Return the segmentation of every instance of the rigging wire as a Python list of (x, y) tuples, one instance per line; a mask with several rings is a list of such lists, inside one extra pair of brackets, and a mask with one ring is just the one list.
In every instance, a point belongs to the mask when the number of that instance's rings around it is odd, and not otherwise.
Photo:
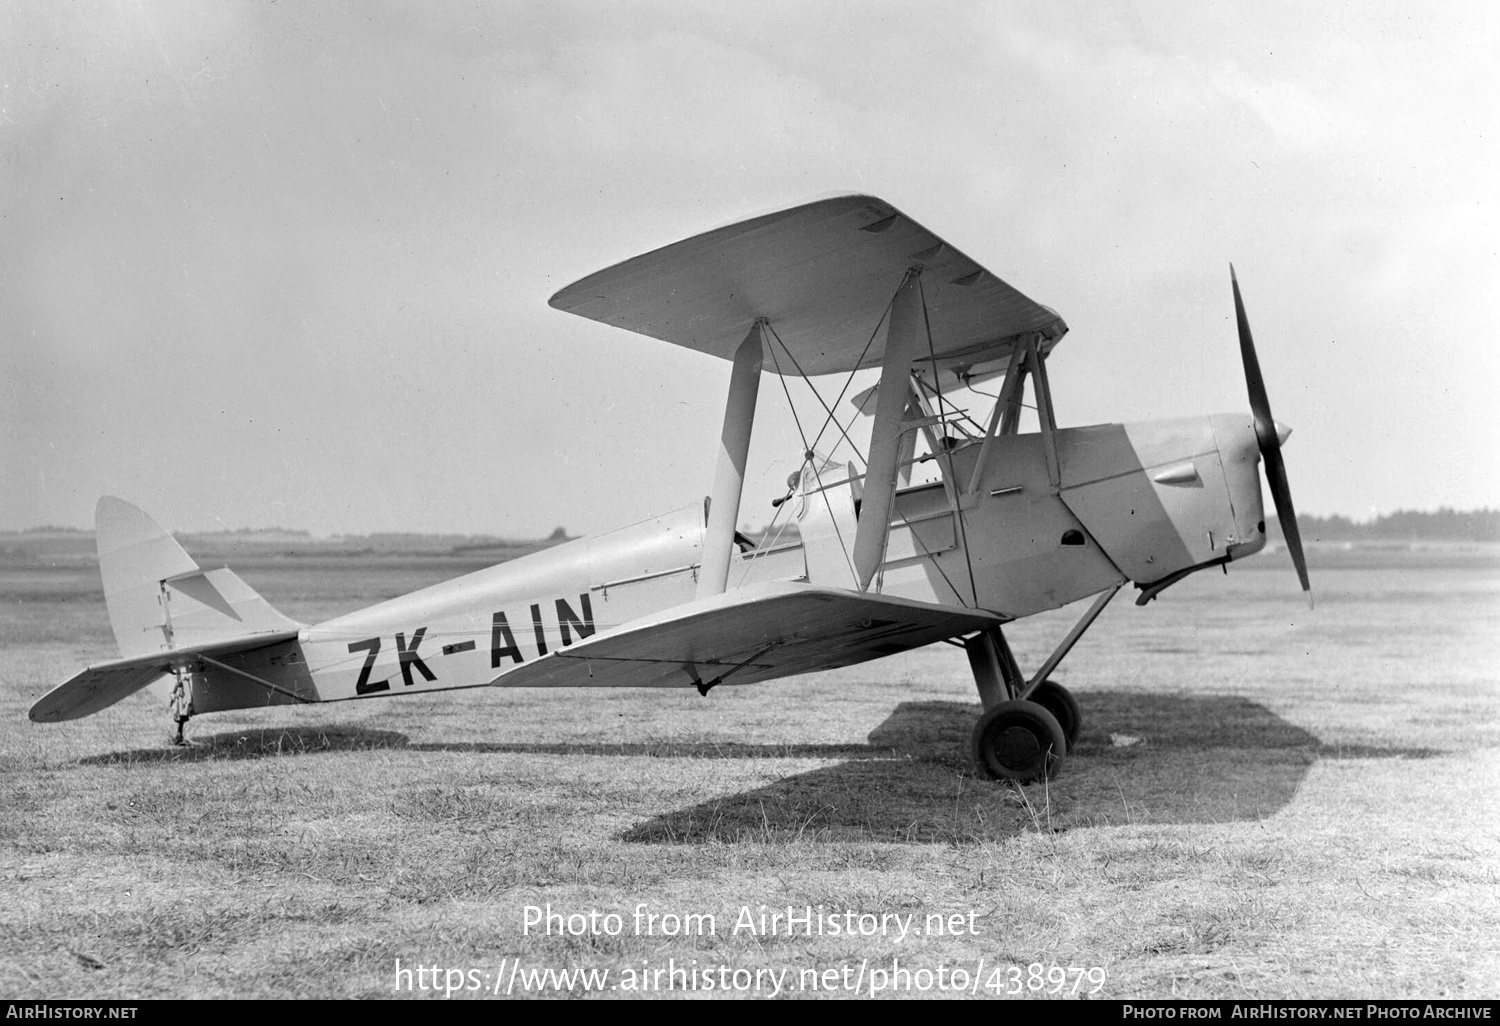
[[(830, 406), (824, 402), (821, 394), (802, 369), (790, 349), (780, 337), (773, 325), (767, 325), (776, 341), (788, 355), (799, 375), (815, 396), (827, 415), (809, 449), (814, 449), (820, 441), (830, 422), (837, 425), (844, 442), (848, 444), (854, 455), (861, 463), (865, 462), (857, 447), (849, 437), (843, 423), (838, 420)], [(834, 402), (835, 407), (842, 398), (853, 376), (858, 371), (851, 371), (843, 388)], [(830, 459), (837, 450), (837, 444), (830, 453)], [(871, 343), (867, 342), (866, 351)], [(874, 338), (873, 333), (870, 342)], [(861, 360), (864, 355), (862, 351)], [(788, 393), (788, 400), (791, 401)]]
[[(806, 434), (791, 398), (789, 389), (786, 383), (786, 378), (780, 367), (779, 360), (776, 355), (775, 347), (771, 347), (773, 363), (777, 371), (777, 375), (781, 382), (794, 418), (804, 449), (803, 470), (798, 473), (804, 473), (806, 467), (812, 463), (816, 454), (813, 447), (809, 445)], [(831, 502), (828, 498), (826, 489), (819, 487), (819, 493), (823, 498), (830, 520), (834, 527), (835, 534), (846, 562), (854, 579), (858, 580), (858, 574), (854, 567), (848, 546), (844, 541), (837, 519), (832, 510)], [(770, 329), (772, 335), (782, 346), (796, 367), (795, 357), (782, 341), (772, 325), (767, 321), (764, 325)], [(813, 470), (821, 486), (821, 468), (814, 466)], [(808, 385), (812, 387), (806, 376), (801, 370), (800, 366), (796, 366), (799, 374)], [(813, 388), (814, 394), (818, 396), (821, 404), (821, 396), (817, 392), (816, 388)], [(832, 463), (831, 456), (827, 462)], [(858, 456), (857, 448), (854, 453)], [(829, 417), (833, 416), (830, 410)], [(851, 440), (850, 444), (852, 449), (853, 445)], [(844, 439), (848, 440), (846, 434)], [(824, 427), (826, 428), (826, 421)]]
[[(848, 375), (846, 376), (844, 384), (834, 401), (833, 406), (836, 407), (843, 399), (853, 381), (853, 377), (857, 372), (879, 333), (881, 326), (886, 323), (894, 304), (895, 299), (905, 285), (910, 276), (909, 270), (907, 274), (903, 279), (901, 283), (892, 294), (876, 323), (865, 344)], [(825, 407), (828, 411), (829, 418), (840, 424), (839, 425), (841, 432), (843, 432), (843, 427), (841, 422), (837, 422), (831, 409)], [(825, 430), (827, 425), (826, 421), (822, 429), (821, 428), (817, 439), (820, 439), (824, 428)], [(843, 437), (848, 441), (846, 432)], [(852, 449), (853, 444), (851, 440), (850, 444)], [(799, 366), (799, 373), (802, 371)], [(804, 380), (807, 380), (804, 373)], [(811, 386), (810, 380), (808, 385)]]
[[(952, 452), (945, 447), (943, 455), (946, 463), (945, 488), (953, 505), (954, 515), (958, 525), (974, 606), (978, 606), (977, 588), (967, 536), (966, 523), (958, 502), (957, 482), (954, 470)], [(918, 277), (918, 290), (922, 304), (923, 320), (933, 372), (934, 385), (938, 380), (938, 370), (928, 308), (922, 283)], [(942, 411), (942, 393), (938, 392), (940, 423), (946, 426)]]
[[(786, 383), (786, 377), (780, 366), (775, 347), (770, 347), (778, 380), (781, 384), (803, 445), (804, 457), (804, 463), (812, 458), (812, 448), (808, 445), (806, 433), (802, 425), (795, 406)], [(779, 342), (781, 341), (774, 329), (767, 321), (764, 326), (769, 328), (773, 337)], [(783, 342), (782, 347), (786, 348)]]
[[(750, 557), (742, 562), (743, 570), (739, 578), (737, 586), (743, 586), (747, 581), (753, 569), (753, 564), (774, 549), (791, 523), (790, 516), (777, 528), (777, 522), (787, 503), (777, 507), (771, 522), (762, 533), (762, 542), (750, 553)], [(775, 528), (775, 535), (770, 534)], [(769, 541), (765, 540), (769, 534)]]
[[(922, 550), (924, 556), (926, 556), (931, 566), (936, 569), (960, 604), (966, 604), (964, 597), (943, 569), (935, 554), (927, 546), (903, 512), (897, 509), (897, 515), (901, 517), (902, 523), (911, 533), (911, 537)], [(882, 588), (885, 567), (881, 566), (880, 577)]]
[[(998, 403), (1004, 401), (1000, 395), (987, 393), (966, 384), (965, 388), (969, 391), (973, 392), (978, 395), (991, 399)], [(1009, 401), (1008, 405), (1022, 409), (1028, 409), (1038, 413), (1038, 408), (1033, 404), (1017, 399)]]
[[(787, 354), (797, 372), (815, 396), (827, 415), (813, 443), (813, 449), (820, 441), (830, 422), (837, 425), (844, 441), (848, 443), (856, 458), (862, 463), (866, 462), (858, 448), (849, 437), (843, 424), (832, 411), (843, 399), (861, 365), (879, 333), (881, 326), (886, 323), (896, 297), (912, 275), (909, 270), (888, 301), (832, 405), (825, 403), (819, 391), (802, 368), (793, 353), (769, 321), (765, 322), (775, 340)], [(837, 450), (836, 445), (830, 453), (830, 459)]]

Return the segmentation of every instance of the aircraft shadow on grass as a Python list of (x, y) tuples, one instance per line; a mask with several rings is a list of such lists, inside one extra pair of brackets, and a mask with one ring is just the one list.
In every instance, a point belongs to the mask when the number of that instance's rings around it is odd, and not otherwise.
[(1259, 704), (1239, 697), (1080, 692), (1086, 726), (1063, 775), (1046, 786), (1017, 787), (974, 779), (967, 748), (977, 706), (947, 701), (904, 702), (869, 735), (868, 744), (759, 744), (695, 741), (519, 743), (491, 742), (414, 743), (402, 732), (350, 726), (243, 729), (202, 736), (187, 748), (137, 750), (85, 759), (92, 764), (253, 759), (376, 749), (577, 756), (706, 759), (837, 759), (839, 763), (778, 780), (766, 786), (712, 800), (644, 821), (619, 835), (627, 843), (692, 843), (798, 839), (840, 841), (869, 840), (968, 843), (999, 840), (1025, 830), (1059, 831), (1084, 826), (1244, 821), (1270, 816), (1288, 803), (1313, 763), (1320, 758), (1424, 758), (1445, 754), (1438, 749), (1326, 744)]
[(80, 759), (82, 765), (128, 765), (132, 764), (250, 760), (334, 752), (405, 748), (409, 746), (407, 734), (396, 731), (347, 726), (303, 726), (293, 727), (242, 728), (195, 737), (185, 746), (157, 747), (104, 754)]
[(849, 761), (779, 780), (767, 786), (659, 816), (623, 832), (621, 840), (650, 843), (704, 843), (796, 838), (835, 841), (871, 840), (970, 843), (1000, 840), (1026, 830), (1060, 831), (1086, 826), (1243, 821), (1267, 817), (1287, 805), (1312, 764), (1319, 758), (1425, 758), (1443, 754), (1439, 750), (1326, 744), (1258, 704), (1242, 698), (1100, 693), (1078, 693), (1086, 725), (1061, 777), (1044, 786), (1019, 787), (976, 780), (971, 774), (968, 745), (976, 707), (954, 702), (906, 702), (869, 735), (870, 746)]

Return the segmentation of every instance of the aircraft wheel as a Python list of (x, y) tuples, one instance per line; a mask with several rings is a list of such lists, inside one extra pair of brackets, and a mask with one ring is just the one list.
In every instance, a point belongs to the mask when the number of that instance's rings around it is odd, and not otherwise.
[(1059, 770), (1067, 744), (1063, 729), (1054, 716), (1047, 708), (1033, 701), (1011, 700), (995, 706), (984, 713), (975, 727), (971, 741), (971, 750), (976, 769), (983, 778), (1027, 783), (1055, 776)]
[(1030, 701), (1041, 705), (1053, 714), (1063, 731), (1069, 753), (1074, 749), (1081, 732), (1082, 720), (1080, 709), (1076, 700), (1069, 690), (1052, 680), (1043, 680), (1030, 695)]

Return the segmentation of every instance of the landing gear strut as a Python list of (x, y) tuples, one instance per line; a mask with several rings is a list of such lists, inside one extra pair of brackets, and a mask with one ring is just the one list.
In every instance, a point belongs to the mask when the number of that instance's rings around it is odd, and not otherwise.
[(971, 737), (971, 751), (976, 770), (984, 778), (1027, 783), (1056, 776), (1068, 751), (1075, 746), (1083, 725), (1078, 705), (1068, 689), (1047, 678), (1120, 589), (1118, 584), (1097, 596), (1088, 610), (1029, 681), (1023, 675), (999, 626), (989, 628), (964, 641), (984, 712)]

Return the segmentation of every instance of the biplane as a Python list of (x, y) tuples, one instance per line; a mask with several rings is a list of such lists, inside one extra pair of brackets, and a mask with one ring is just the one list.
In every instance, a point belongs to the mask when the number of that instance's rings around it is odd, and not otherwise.
[[(109, 618), (123, 658), (85, 669), (38, 700), (29, 716), (49, 723), (91, 715), (156, 681), (168, 689), (178, 742), (189, 716), (223, 710), (374, 698), (470, 687), (695, 687), (699, 692), (850, 665), (943, 641), (965, 648), (982, 706), (972, 737), (973, 764), (983, 777), (1029, 782), (1054, 774), (1081, 731), (1078, 702), (1050, 676), (1125, 583), (1137, 585), (1142, 605), (1189, 574), (1250, 556), (1267, 545), (1258, 466), (1262, 462), (1303, 591), (1311, 591), (1280, 450), (1288, 431), (1273, 419), (1233, 269), (1232, 290), (1252, 413), (1064, 428), (1057, 426), (1047, 375), (1047, 358), (1068, 330), (1062, 319), (887, 202), (852, 194), (805, 204), (703, 233), (592, 274), (554, 294), (552, 307), (731, 362), (713, 491), (700, 503), (592, 538), (577, 539), (312, 626), (284, 617), (229, 569), (203, 569), (141, 509), (109, 496), (97, 505), (97, 553)], [(842, 376), (843, 388), (817, 431), (802, 430), (800, 463), (775, 514), (797, 531), (769, 531), (756, 543), (738, 532), (751, 433), (763, 374), (782, 379)], [(1028, 674), (1018, 665), (1003, 631), (1012, 620), (1093, 598), (1048, 658)], [(855, 371), (880, 372), (839, 417)], [(964, 404), (977, 395), (994, 400), (979, 416)]]

